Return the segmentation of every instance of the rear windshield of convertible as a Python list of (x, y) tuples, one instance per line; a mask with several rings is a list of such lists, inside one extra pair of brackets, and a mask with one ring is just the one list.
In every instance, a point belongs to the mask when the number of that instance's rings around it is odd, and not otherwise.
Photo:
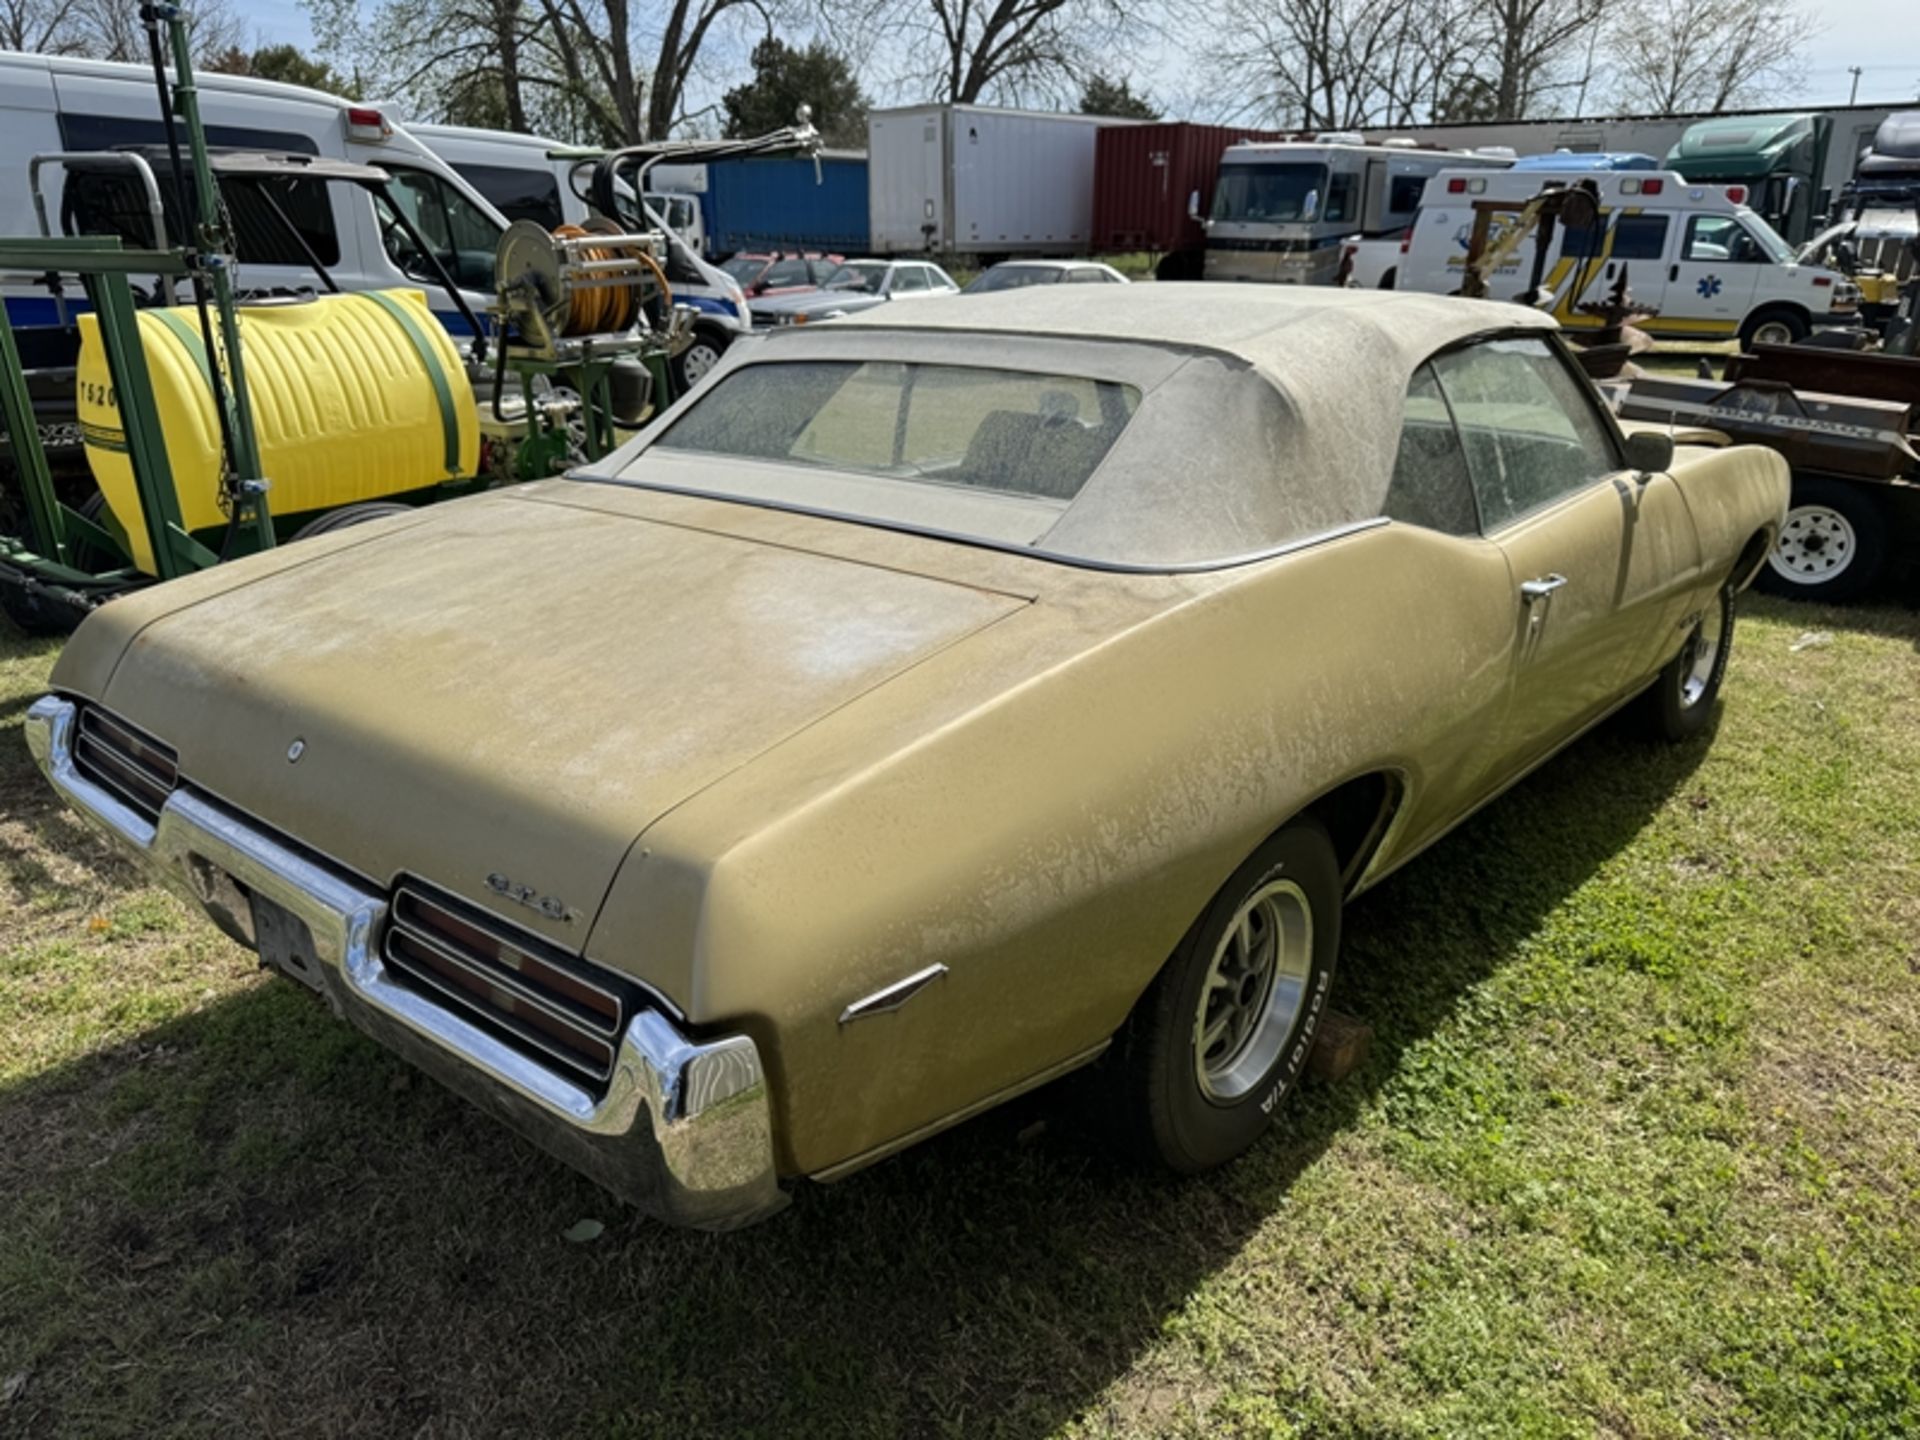
[(1075, 499), (1132, 418), (1142, 398), (1137, 387), (1106, 380), (945, 364), (886, 361), (815, 360), (745, 367), (726, 376), (656, 441), (657, 448), (801, 465), (1058, 501)]
[(1230, 564), (1380, 514), (1406, 374), (1381, 373), (1393, 390), (1387, 430), (1373, 406), (1354, 402), (1354, 367), (1315, 353), (1304, 368), (1334, 423), (1307, 425), (1295, 386), (1224, 350), (1162, 341), (856, 324), (859, 317), (818, 327), (790, 327), (736, 347), (719, 373), (629, 445), (578, 476), (814, 513), (1013, 549), (1066, 563), (1158, 571)]

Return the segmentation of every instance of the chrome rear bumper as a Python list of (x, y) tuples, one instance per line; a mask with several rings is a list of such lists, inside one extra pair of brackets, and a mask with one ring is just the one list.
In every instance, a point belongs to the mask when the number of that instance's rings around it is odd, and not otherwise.
[(24, 726), (29, 751), (54, 787), (78, 813), (139, 860), (161, 881), (242, 943), (252, 943), (248, 896), (264, 897), (305, 924), (319, 962), (320, 988), (339, 1015), (646, 1213), (669, 1223), (716, 1230), (735, 1228), (773, 1214), (787, 1202), (775, 1176), (768, 1091), (756, 1046), (746, 1035), (699, 1042), (686, 1038), (658, 1009), (641, 1010), (627, 1027), (607, 1092), (600, 1097), (536, 1064), (489, 1033), (394, 980), (380, 960), (378, 938), (387, 913), (387, 896), (297, 850), (262, 827), (182, 785), (166, 801), (155, 824), (75, 769), (72, 748), (77, 706), (61, 696), (46, 696), (30, 707)]

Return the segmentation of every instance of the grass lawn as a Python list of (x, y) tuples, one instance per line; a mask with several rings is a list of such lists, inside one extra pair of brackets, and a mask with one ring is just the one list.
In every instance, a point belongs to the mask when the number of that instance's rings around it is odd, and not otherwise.
[[(1920, 1429), (1920, 613), (1900, 607), (1829, 611), (1754, 600), (1741, 621), (1718, 736), (1682, 749), (1652, 749), (1610, 727), (1582, 743), (1353, 909), (1337, 1003), (1378, 1027), (1371, 1060), (1351, 1079), (1297, 1095), (1275, 1135), (1239, 1166), (1181, 1184), (1123, 1170), (1082, 1137), (1059, 1097), (1037, 1096), (832, 1188), (806, 1188), (776, 1221), (726, 1238), (659, 1230), (388, 1058), (120, 866), (48, 798), (16, 734), (54, 647), (0, 637), (0, 1042), (0, 1432), (9, 1435), (603, 1435), (1896, 1436)], [(563, 1234), (585, 1217), (606, 1228), (584, 1244)]]

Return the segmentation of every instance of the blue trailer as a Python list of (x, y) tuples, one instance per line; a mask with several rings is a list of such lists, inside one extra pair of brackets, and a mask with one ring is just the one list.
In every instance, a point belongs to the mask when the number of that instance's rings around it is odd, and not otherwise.
[(865, 152), (825, 151), (815, 160), (803, 157), (753, 157), (711, 162), (703, 166), (659, 166), (652, 183), (663, 189), (686, 189), (699, 195), (710, 255), (721, 257), (737, 252), (777, 249), (819, 251), (853, 256), (869, 250), (868, 165)]

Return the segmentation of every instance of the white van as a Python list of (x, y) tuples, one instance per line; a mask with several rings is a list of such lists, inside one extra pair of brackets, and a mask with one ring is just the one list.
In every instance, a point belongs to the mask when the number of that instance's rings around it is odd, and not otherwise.
[[(579, 224), (593, 215), (588, 195), (594, 161), (603, 153), (540, 137), (473, 127), (421, 124), (408, 127), (411, 134), (432, 149), (511, 220), (529, 219), (550, 230), (562, 224)], [(677, 381), (684, 391), (706, 374), (735, 337), (752, 331), (746, 298), (737, 281), (704, 260), (704, 228), (695, 196), (650, 192), (644, 198), (649, 220), (672, 235), (675, 252), (669, 270), (675, 301), (697, 311), (693, 343), (674, 360)]]
[[(562, 224), (579, 224), (593, 213), (588, 195), (593, 164), (605, 151), (514, 132), (441, 124), (413, 123), (407, 129), (485, 196), (509, 220), (528, 218), (550, 229)], [(655, 189), (646, 195), (646, 207), (698, 254), (707, 254), (704, 223), (694, 196)]]
[[(284, 152), (380, 166), (393, 177), (392, 194), (456, 280), (476, 316), (492, 299), (494, 251), (506, 222), (489, 203), (380, 108), (277, 82), (205, 72), (194, 75), (207, 142), (215, 147)], [(0, 150), (0, 234), (31, 237), (39, 233), (28, 179), (34, 156), (165, 144), (152, 71), (144, 66), (0, 51), (0, 124), (7, 138)], [(290, 179), (278, 197), (283, 209), (341, 290), (423, 287), (441, 323), (457, 338), (472, 330), (398, 226), (379, 217), (374, 196), (356, 186)], [(316, 289), (314, 270), (278, 225), (235, 214), (240, 285), (243, 290)], [(56, 338), (57, 306), (45, 289), (15, 282), (0, 288), (29, 366), (37, 355), (59, 364)], [(39, 174), (51, 230), (58, 235), (83, 196), (69, 194), (64, 167), (49, 162)]]
[(1414, 219), (1426, 181), (1445, 167), (1502, 167), (1512, 162), (1511, 154), (1485, 155), (1420, 148), (1409, 140), (1367, 145), (1358, 133), (1325, 133), (1313, 142), (1238, 142), (1223, 152), (1210, 210), (1202, 215), (1194, 201), (1193, 212), (1206, 231), (1204, 279), (1393, 288), (1404, 233)]
[[(1799, 263), (1792, 248), (1746, 202), (1745, 186), (1692, 184), (1673, 172), (1571, 172), (1446, 170), (1429, 181), (1402, 260), (1397, 289), (1450, 294), (1460, 289), (1477, 204), (1494, 204), (1493, 238), (1548, 184), (1592, 180), (1601, 193), (1598, 223), (1584, 228), (1558, 227), (1542, 281), (1554, 297), (1551, 312), (1567, 328), (1595, 327), (1600, 320), (1577, 312), (1578, 304), (1602, 300), (1625, 270), (1632, 299), (1660, 312), (1639, 327), (1655, 337), (1783, 344), (1803, 339), (1816, 327), (1857, 323), (1859, 291), (1844, 275), (1821, 265)], [(1527, 238), (1491, 279), (1490, 298), (1515, 299), (1530, 285), (1536, 236)]]

